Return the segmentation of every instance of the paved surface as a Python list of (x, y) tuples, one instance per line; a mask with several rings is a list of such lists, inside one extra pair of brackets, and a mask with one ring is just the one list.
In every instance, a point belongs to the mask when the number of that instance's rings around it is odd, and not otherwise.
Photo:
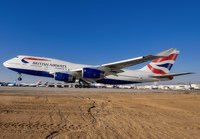
[(200, 93), (200, 90), (156, 90), (158, 89), (152, 90), (146, 89), (142, 90), (141, 88), (141, 90), (137, 89), (114, 89), (110, 88), (112, 89), (106, 88), (63, 88), (47, 87), (15, 87), (1, 86), (0, 89), (0, 91), (7, 90), (7, 91), (10, 90), (10, 91), (17, 90), (28, 90), (26, 91), (30, 90), (33, 91), (31, 90), (42, 91), (59, 91), (64, 92), (62, 91), (67, 92), (119, 92), (124, 93), (128, 92), (129, 93), (134, 92), (132, 93), (138, 92), (145, 93), (145, 92), (162, 93)]

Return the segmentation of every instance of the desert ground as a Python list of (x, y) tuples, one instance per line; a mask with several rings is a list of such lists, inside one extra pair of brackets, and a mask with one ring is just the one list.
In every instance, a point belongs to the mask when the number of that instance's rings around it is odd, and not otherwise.
[(157, 138), (180, 139), (200, 139), (200, 91), (153, 91), (149, 90), (147, 91), (119, 89), (70, 89), (40, 88), (4, 87), (0, 87), (0, 138), (3, 139), (39, 139), (72, 139), (76, 138), (91, 139), (108, 139), (106, 138), (117, 139)]

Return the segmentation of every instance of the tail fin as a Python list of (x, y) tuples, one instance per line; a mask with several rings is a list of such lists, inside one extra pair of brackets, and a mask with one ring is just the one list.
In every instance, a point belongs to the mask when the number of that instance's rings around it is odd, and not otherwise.
[(39, 81), (35, 84), (40, 85), (41, 85), (42, 80)]
[(170, 71), (179, 53), (179, 51), (175, 50), (167, 57), (163, 57), (163, 58), (156, 59), (152, 62), (147, 65), (140, 70), (146, 71), (149, 71), (155, 74), (168, 74)]
[(14, 86), (17, 82), (17, 81), (16, 79), (13, 84)]

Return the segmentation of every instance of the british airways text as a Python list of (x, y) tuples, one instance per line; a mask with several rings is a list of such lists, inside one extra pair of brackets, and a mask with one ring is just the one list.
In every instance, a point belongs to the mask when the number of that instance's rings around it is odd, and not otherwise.
[(32, 65), (36, 65), (49, 67), (50, 65), (50, 67), (63, 68), (67, 68), (67, 66), (65, 65), (52, 64), (48, 63), (38, 62), (33, 62)]

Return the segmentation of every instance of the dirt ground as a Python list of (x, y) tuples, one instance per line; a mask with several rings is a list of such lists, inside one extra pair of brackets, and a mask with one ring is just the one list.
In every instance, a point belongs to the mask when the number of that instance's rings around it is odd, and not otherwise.
[(117, 139), (150, 138), (189, 139), (200, 138), (200, 93), (191, 93), (187, 92), (183, 93), (169, 92), (165, 93), (137, 92), (132, 93), (128, 92), (71, 92), (28, 90), (21, 90), (5, 91), (0, 90), (0, 139), (22, 139), (20, 138), (32, 139), (40, 138), (45, 139), (63, 139), (78, 138), (89, 139), (110, 138)]

